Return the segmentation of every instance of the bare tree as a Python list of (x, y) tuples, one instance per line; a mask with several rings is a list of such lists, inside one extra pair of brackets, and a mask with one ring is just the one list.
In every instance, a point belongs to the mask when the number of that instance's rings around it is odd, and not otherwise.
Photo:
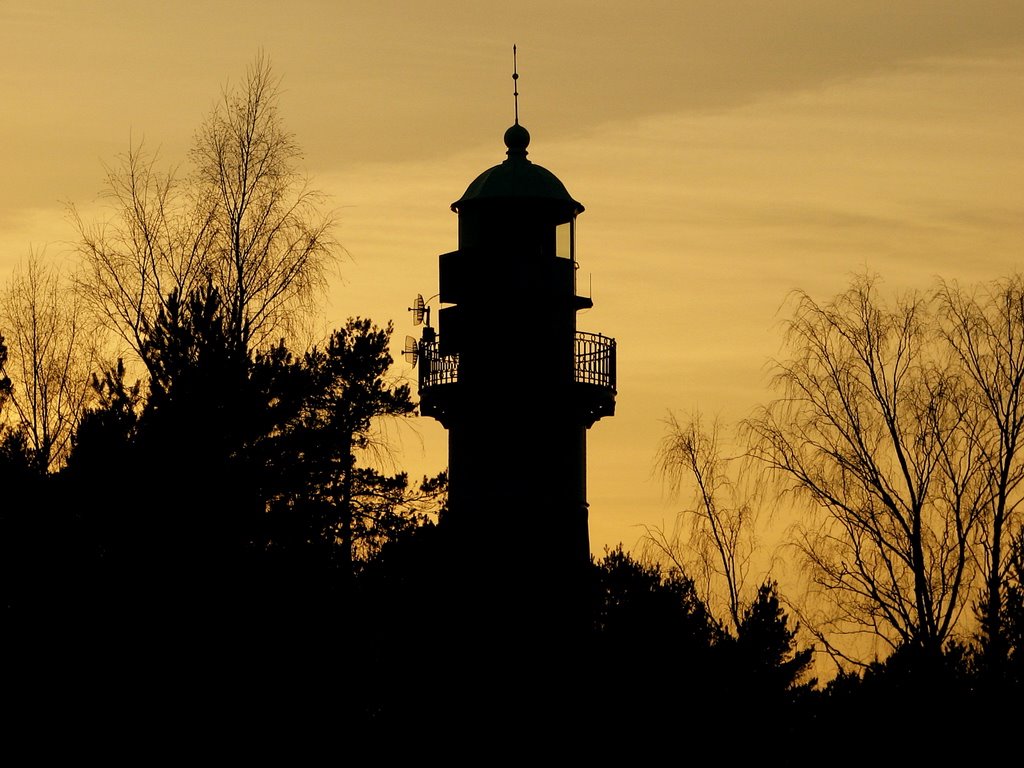
[(1002, 625), (1002, 591), (1011, 567), (1011, 540), (1021, 529), (1019, 514), (1024, 475), (1024, 276), (1017, 274), (968, 292), (955, 283), (941, 281), (937, 292), (943, 337), (954, 352), (968, 384), (969, 402), (965, 404), (975, 420), (974, 434), (983, 485), (979, 501), (984, 523), (976, 528), (977, 550), (983, 583), (980, 603), (981, 637), (984, 649), (997, 659), (1005, 655), (1005, 640)]
[(240, 87), (227, 88), (195, 136), (191, 156), (193, 171), (183, 181), (176, 170), (161, 173), (141, 145), (131, 148), (115, 167), (108, 169), (105, 193), (114, 206), (111, 221), (89, 225), (72, 206), (71, 213), (79, 232), (83, 267), (79, 285), (90, 306), (138, 354), (144, 335), (173, 290), (182, 297), (208, 282), (219, 292), (228, 308), (231, 330), (240, 348), (248, 351), (299, 328), (325, 284), (327, 270), (338, 249), (332, 238), (333, 216), (320, 211), (324, 198), (298, 170), (301, 153), (292, 135), (286, 131), (278, 111), (279, 85), (268, 60), (259, 54)]
[(70, 449), (70, 442), (89, 397), (91, 368), (94, 358), (96, 335), (84, 322), (85, 316), (77, 297), (63, 278), (62, 273), (40, 254), (33, 251), (26, 262), (17, 266), (0, 301), (0, 319), (6, 331), (9, 354), (3, 373), (10, 376), (13, 384), (11, 399), (16, 416), (41, 471), (54, 470), (62, 465)]
[(207, 273), (213, 237), (215, 210), (197, 199), (188, 184), (179, 179), (175, 170), (161, 172), (157, 167), (157, 157), (146, 152), (141, 143), (119, 157), (118, 165), (107, 168), (104, 197), (111, 205), (113, 214), (109, 221), (94, 223), (85, 221), (74, 206), (70, 207), (71, 218), (79, 233), (78, 249), (82, 259), (82, 268), (78, 278), (79, 293), (94, 316), (137, 354), (141, 351), (146, 327), (150, 327), (172, 292), (185, 297), (202, 284)]
[(274, 77), (269, 61), (260, 54), (248, 71), (243, 88), (223, 90), (222, 99), (198, 132), (193, 152), (200, 200), (214, 211), (215, 235), (209, 266), (212, 277), (228, 308), (229, 318), (245, 349), (258, 346), (282, 330), (292, 330), (319, 291), (325, 287), (325, 269), (335, 245), (331, 238), (332, 218), (319, 212), (324, 194), (312, 189), (297, 167), (302, 154), (292, 135), (285, 130), (278, 112), (279, 80)]
[(814, 624), (819, 638), (829, 637), (832, 652), (855, 662), (864, 660), (854, 644), (842, 649), (844, 639), (880, 639), (893, 647), (905, 644), (936, 652), (953, 631), (964, 609), (971, 575), (970, 539), (977, 527), (977, 502), (980, 492), (978, 455), (962, 386), (936, 341), (926, 299), (913, 294), (897, 297), (890, 308), (879, 294), (877, 277), (856, 276), (849, 289), (824, 305), (799, 291), (785, 337), (791, 357), (776, 364), (773, 386), (780, 395), (745, 422), (751, 454), (763, 463), (795, 499), (807, 502), (808, 517), (794, 527), (794, 542), (805, 557), (824, 612)]
[(645, 544), (680, 570), (692, 577), (699, 573), (703, 600), (711, 606), (724, 594), (725, 607), (735, 629), (739, 628), (749, 596), (745, 595), (756, 545), (756, 505), (749, 496), (741, 493), (730, 470), (733, 460), (723, 455), (720, 439), (720, 426), (717, 421), (705, 430), (699, 412), (683, 423), (671, 412), (665, 421), (666, 431), (656, 455), (656, 467), (674, 499), (685, 490), (693, 489), (695, 505), (679, 515), (671, 529), (649, 525), (646, 530)]

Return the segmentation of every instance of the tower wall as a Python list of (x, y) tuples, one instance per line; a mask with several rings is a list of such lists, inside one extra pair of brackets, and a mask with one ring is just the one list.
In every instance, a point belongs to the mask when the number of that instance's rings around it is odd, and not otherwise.
[(590, 554), (586, 466), (587, 429), (599, 416), (609, 414), (615, 391), (577, 381), (576, 311), (591, 303), (576, 296), (574, 249), (559, 246), (559, 227), (574, 231), (575, 217), (583, 208), (551, 173), (525, 159), (528, 134), (518, 124), (506, 133), (509, 159), (480, 175), (452, 207), (458, 215), (459, 250), (439, 256), (439, 300), (437, 353), (457, 369), (444, 382), (421, 379), (421, 410), (440, 419), (449, 432), (449, 507), (442, 525), (454, 543), (453, 558), (467, 592), (464, 605), (493, 606), (487, 613), (496, 626), (531, 627), (545, 637), (560, 630), (581, 630), (589, 615), (586, 585)]

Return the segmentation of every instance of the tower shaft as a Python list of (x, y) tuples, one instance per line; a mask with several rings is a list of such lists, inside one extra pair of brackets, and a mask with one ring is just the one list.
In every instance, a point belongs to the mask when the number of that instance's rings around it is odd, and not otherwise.
[(576, 293), (575, 224), (582, 207), (552, 173), (526, 159), (529, 134), (517, 122), (505, 135), (508, 159), (480, 175), (452, 207), (458, 215), (459, 248), (439, 257), (438, 331), (420, 344), (419, 394), (422, 414), (439, 419), (449, 433), (449, 505), (443, 522), (468, 578), (477, 580), (494, 594), (476, 596), (481, 601), (493, 599), (516, 615), (515, 626), (532, 626), (542, 633), (580, 625), (587, 611), (586, 577), (590, 557), (586, 465), (587, 430), (599, 419), (615, 412), (615, 341), (609, 337), (576, 331), (576, 312), (593, 304)]

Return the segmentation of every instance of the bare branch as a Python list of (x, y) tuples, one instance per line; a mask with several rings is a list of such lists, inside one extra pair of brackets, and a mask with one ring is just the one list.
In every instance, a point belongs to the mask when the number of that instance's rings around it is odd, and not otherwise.
[(41, 470), (54, 471), (62, 466), (70, 450), (72, 438), (90, 395), (90, 376), (98, 347), (98, 334), (88, 326), (80, 303), (61, 273), (41, 252), (32, 252), (26, 261), (17, 266), (0, 301), (0, 321), (5, 329), (9, 353), (4, 372), (13, 382), (11, 401)]
[(279, 85), (265, 56), (259, 54), (240, 87), (223, 89), (221, 100), (197, 132), (191, 154), (192, 172), (182, 181), (175, 168), (165, 173), (157, 169), (157, 156), (146, 153), (141, 143), (131, 147), (107, 173), (104, 194), (112, 209), (107, 221), (87, 223), (72, 205), (68, 210), (79, 235), (79, 249), (83, 265), (77, 288), (92, 312), (141, 358), (144, 336), (173, 291), (183, 297), (209, 282), (225, 300), (232, 330), (242, 348), (249, 351), (303, 329), (326, 286), (327, 268), (335, 261), (339, 248), (332, 235), (334, 216), (321, 210), (326, 198), (298, 171), (301, 152), (292, 135), (285, 130), (278, 111)]
[(812, 581), (833, 609), (817, 628), (873, 633), (893, 644), (904, 642), (940, 647), (967, 604), (963, 586), (972, 577), (968, 543), (978, 521), (969, 502), (977, 485), (973, 443), (959, 404), (957, 377), (935, 343), (934, 321), (925, 298), (913, 295), (898, 297), (890, 308), (879, 295), (877, 277), (857, 276), (847, 291), (824, 305), (799, 292), (787, 330), (788, 359), (776, 363), (773, 386), (781, 395), (744, 423), (751, 454), (773, 472), (782, 489), (806, 501), (809, 517), (794, 530), (794, 542), (804, 556)]

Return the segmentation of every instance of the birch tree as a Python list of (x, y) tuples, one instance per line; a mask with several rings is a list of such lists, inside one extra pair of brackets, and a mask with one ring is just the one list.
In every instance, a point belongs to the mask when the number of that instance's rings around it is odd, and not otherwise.
[(889, 304), (882, 296), (877, 277), (857, 276), (848, 289), (825, 304), (797, 291), (786, 329), (786, 358), (776, 362), (772, 385), (778, 396), (745, 423), (752, 454), (770, 470), (794, 502), (806, 502), (807, 514), (795, 529), (795, 544), (804, 557), (823, 612), (815, 626), (836, 656), (845, 661), (865, 661), (844, 641), (856, 636), (882, 640), (893, 648), (908, 645), (932, 654), (940, 651), (967, 606), (973, 568), (970, 546), (980, 522), (977, 503), (982, 493), (979, 457), (963, 380), (937, 340), (927, 297), (917, 294), (901, 295)]
[(89, 306), (139, 358), (145, 336), (172, 294), (184, 297), (209, 285), (221, 296), (228, 311), (229, 328), (241, 348), (250, 351), (301, 328), (326, 284), (327, 274), (339, 251), (333, 237), (334, 215), (323, 208), (327, 198), (312, 186), (299, 167), (303, 153), (279, 113), (280, 83), (266, 57), (258, 55), (240, 84), (224, 88), (218, 101), (195, 133), (189, 168), (161, 170), (157, 155), (136, 143), (107, 170), (103, 196), (110, 206), (110, 218), (97, 222), (88, 220), (72, 205), (69, 213), (78, 231), (82, 268), (78, 285)]
[(38, 469), (43, 473), (62, 467), (71, 447), (71, 441), (91, 392), (90, 376), (96, 350), (96, 335), (87, 324), (84, 309), (61, 270), (41, 252), (34, 252), (16, 268), (0, 299), (0, 322), (4, 328), (9, 355), (3, 365), (4, 375), (10, 378), (10, 402), (17, 425), (24, 433)]
[(963, 405), (974, 421), (972, 434), (975, 441), (982, 485), (978, 500), (980, 523), (975, 529), (975, 554), (982, 577), (978, 606), (981, 646), (991, 660), (1005, 657), (1007, 645), (1002, 618), (1004, 589), (1012, 564), (1010, 541), (1021, 531), (1020, 509), (1024, 484), (1024, 276), (1018, 274), (970, 289), (961, 287), (954, 282), (941, 281), (937, 293), (942, 336), (951, 349), (967, 383), (967, 397)]

